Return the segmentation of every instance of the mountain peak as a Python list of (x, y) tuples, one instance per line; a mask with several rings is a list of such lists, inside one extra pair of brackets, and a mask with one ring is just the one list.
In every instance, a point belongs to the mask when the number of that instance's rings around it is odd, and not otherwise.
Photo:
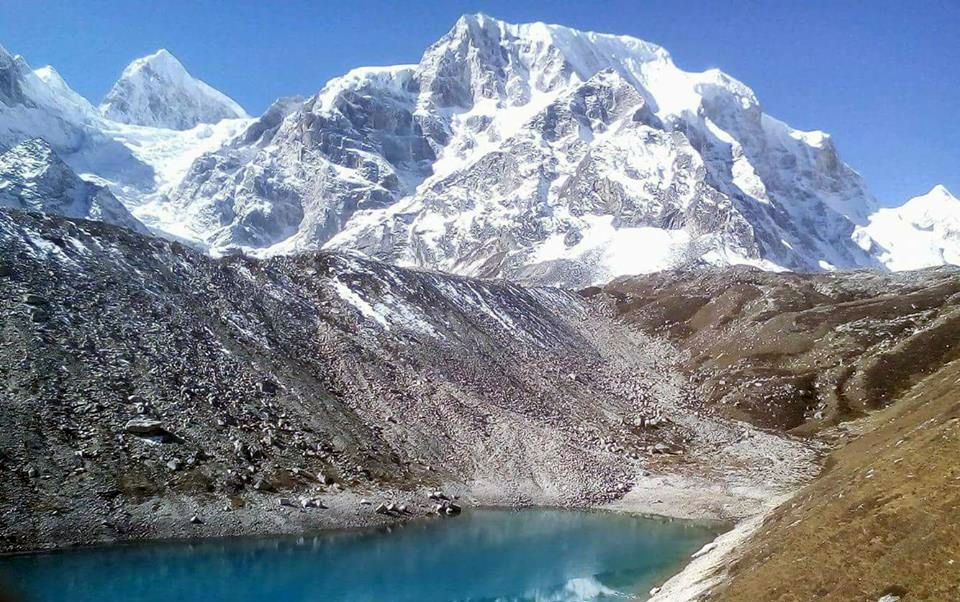
[(182, 63), (182, 62), (166, 49), (162, 48), (153, 53), (137, 59), (131, 62), (125, 69), (123, 73), (124, 76), (130, 76), (144, 69), (151, 69), (155, 71), (169, 76), (182, 77), (191, 77)]
[(224, 119), (248, 117), (246, 113), (236, 102), (199, 79), (194, 78), (174, 55), (162, 47), (152, 54), (135, 60), (128, 65), (101, 104), (100, 111), (105, 118), (124, 123), (178, 130), (190, 129), (201, 123), (216, 123)]
[(956, 196), (951, 193), (945, 186), (941, 184), (937, 184), (924, 196), (934, 196), (945, 197), (952, 200), (958, 200)]

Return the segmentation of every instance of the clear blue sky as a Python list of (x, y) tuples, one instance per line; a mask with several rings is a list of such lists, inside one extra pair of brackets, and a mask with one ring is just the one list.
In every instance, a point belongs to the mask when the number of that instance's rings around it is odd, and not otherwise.
[(941, 183), (960, 195), (960, 0), (780, 1), (607, 1), (519, 0), (478, 2), (441, 0), (427, 2), (284, 0), (0, 0), (0, 43), (12, 52), (23, 54), (34, 67), (52, 63), (75, 89), (97, 103), (127, 62), (164, 46), (180, 58), (192, 73), (232, 96), (253, 114), (261, 112), (276, 96), (316, 93), (328, 79), (356, 66), (416, 62), (425, 48), (449, 29), (460, 14), (482, 12), (512, 22), (546, 21), (583, 29), (633, 35), (666, 46), (680, 67), (693, 71), (717, 66), (754, 88), (767, 112), (799, 128), (831, 132), (845, 160), (864, 175), (881, 202), (897, 202)]

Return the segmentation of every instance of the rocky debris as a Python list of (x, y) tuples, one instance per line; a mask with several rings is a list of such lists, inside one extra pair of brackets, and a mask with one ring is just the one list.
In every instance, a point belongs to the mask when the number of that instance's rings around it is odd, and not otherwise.
[(434, 508), (435, 513), (442, 515), (449, 516), (459, 515), (462, 511), (461, 506), (451, 501), (444, 501), (435, 505)]
[(260, 492), (275, 492), (276, 488), (269, 480), (262, 478), (258, 478), (253, 485), (253, 490)]
[[(960, 356), (954, 334), (960, 323), (960, 278), (956, 267), (946, 267), (896, 274), (869, 272), (826, 274), (775, 274), (745, 267), (722, 270), (683, 270), (619, 279), (603, 287), (584, 290), (583, 295), (618, 318), (652, 335), (667, 338), (687, 355), (682, 366), (699, 388), (703, 405), (724, 415), (774, 429), (813, 432), (888, 403), (911, 381)], [(646, 408), (634, 426), (649, 429), (652, 419), (659, 429), (667, 418), (659, 409)]]
[[(683, 333), (713, 316), (705, 310), (696, 320), (667, 312), (656, 321), (657, 296), (680, 291), (663, 278), (689, 279), (719, 299), (725, 294), (696, 272), (653, 276), (624, 291), (612, 286), (581, 294), (397, 268), (357, 257), (324, 252), (260, 260), (238, 255), (215, 260), (180, 245), (102, 224), (13, 211), (0, 211), (0, 304), (0, 378), (9, 394), (0, 410), (0, 469), (16, 476), (0, 479), (0, 508), (13, 528), (7, 547), (32, 546), (43, 534), (25, 508), (68, 503), (69, 507), (97, 509), (95, 520), (79, 510), (58, 515), (71, 530), (121, 510), (136, 512), (146, 503), (180, 499), (194, 512), (219, 512), (226, 501), (244, 513), (273, 510), (278, 495), (294, 502), (349, 492), (350, 521), (375, 512), (357, 511), (360, 494), (394, 503), (394, 514), (406, 516), (394, 491), (412, 491), (446, 513), (466, 491), (476, 503), (581, 506), (605, 503), (643, 490), (643, 480), (668, 472), (709, 470), (732, 485), (773, 483), (780, 487), (805, 477), (811, 443), (755, 429), (731, 419), (709, 393), (716, 377), (703, 372)], [(845, 275), (812, 277), (812, 290), (839, 300), (845, 287), (853, 292), (892, 287), (912, 302), (844, 324), (843, 336), (899, 341), (910, 332), (942, 336), (917, 340), (948, 343), (954, 281), (943, 271), (884, 277)], [(795, 324), (786, 300), (777, 306), (786, 327), (824, 338), (815, 315)], [(28, 293), (46, 299), (47, 322), (34, 324), (23, 310)], [(770, 396), (784, 384), (767, 373), (747, 389)], [(714, 341), (729, 336), (743, 349), (754, 341), (718, 328), (708, 332)], [(177, 436), (176, 447), (148, 444), (160, 430)], [(778, 318), (741, 303), (754, 325)], [(753, 328), (721, 311), (722, 324)], [(27, 465), (42, 467), (43, 478), (25, 478)], [(738, 282), (742, 272), (733, 270), (717, 281)], [(787, 299), (802, 276), (788, 276)], [(167, 464), (175, 456), (181, 464), (172, 476)], [(745, 363), (727, 372), (748, 375)], [(339, 511), (310, 513), (321, 519)], [(44, 484), (64, 483), (55, 493)]]
[(28, 305), (35, 306), (44, 306), (48, 304), (47, 299), (39, 295), (29, 293), (23, 296), (23, 302)]
[(202, 524), (203, 522), (201, 518), (197, 515), (193, 515), (188, 521), (192, 524)]

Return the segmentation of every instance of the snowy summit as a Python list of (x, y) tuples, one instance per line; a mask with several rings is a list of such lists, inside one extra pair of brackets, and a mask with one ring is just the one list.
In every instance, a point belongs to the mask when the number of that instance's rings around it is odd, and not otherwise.
[(99, 108), (101, 114), (108, 119), (123, 123), (177, 130), (190, 129), (201, 123), (216, 123), (227, 118), (244, 118), (248, 116), (239, 104), (207, 84), (191, 76), (177, 58), (164, 48), (149, 56), (135, 60), (127, 67), (104, 99)]

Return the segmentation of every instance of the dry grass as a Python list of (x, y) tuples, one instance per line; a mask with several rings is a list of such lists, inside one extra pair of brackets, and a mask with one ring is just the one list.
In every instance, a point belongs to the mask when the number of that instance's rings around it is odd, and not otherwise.
[(895, 405), (850, 425), (850, 434), (838, 429), (838, 449), (830, 456), (827, 472), (776, 512), (754, 538), (745, 554), (730, 567), (731, 578), (723, 589), (713, 594), (711, 600), (788, 602), (818, 600), (851, 601), (876, 601), (885, 593), (897, 593), (905, 600), (960, 601), (960, 392), (960, 361), (951, 363), (919, 383)]

